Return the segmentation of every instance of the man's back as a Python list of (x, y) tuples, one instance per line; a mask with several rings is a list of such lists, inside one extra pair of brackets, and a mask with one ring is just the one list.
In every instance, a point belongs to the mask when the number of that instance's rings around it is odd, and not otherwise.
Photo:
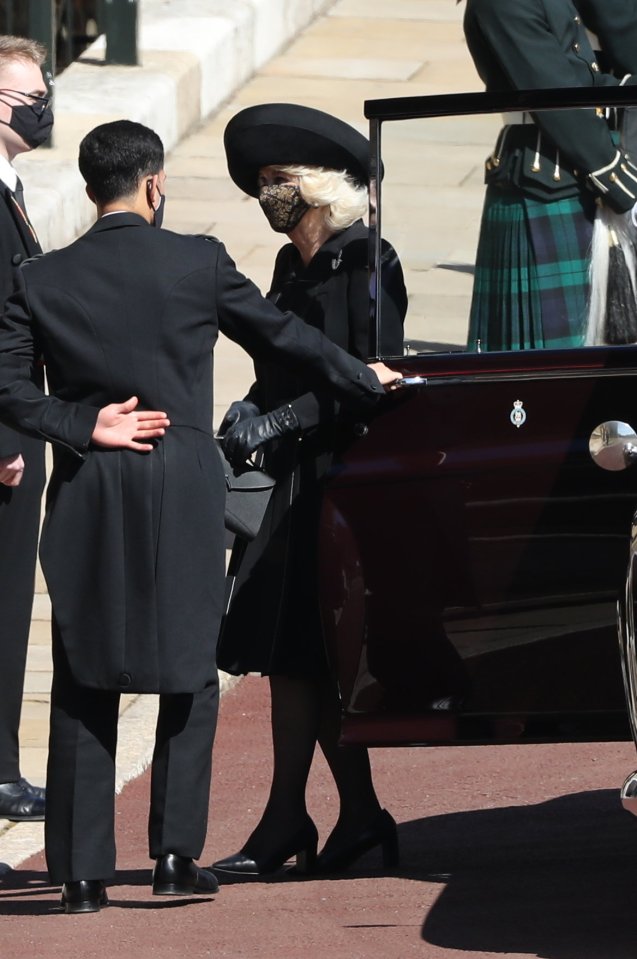
[(170, 409), (171, 422), (211, 430), (212, 400), (212, 350), (217, 336), (216, 275), (220, 246), (216, 241), (152, 229), (135, 214), (116, 214), (102, 218), (87, 234), (67, 248), (25, 264), (21, 276), (36, 323), (36, 335), (45, 360), (50, 391), (63, 399), (100, 406), (137, 394), (141, 407)]

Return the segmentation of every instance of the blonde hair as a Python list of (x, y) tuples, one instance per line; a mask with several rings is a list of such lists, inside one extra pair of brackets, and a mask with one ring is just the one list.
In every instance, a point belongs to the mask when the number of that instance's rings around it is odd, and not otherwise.
[(41, 67), (47, 57), (47, 51), (44, 45), (37, 41), (32, 39), (10, 35), (0, 35), (0, 71), (11, 62), (16, 60), (29, 61)]
[(331, 229), (337, 232), (346, 229), (368, 212), (368, 187), (355, 181), (353, 177), (344, 170), (336, 170), (319, 166), (285, 165), (275, 165), (274, 169), (289, 175), (298, 176), (301, 195), (305, 202), (313, 206), (324, 208), (325, 223)]

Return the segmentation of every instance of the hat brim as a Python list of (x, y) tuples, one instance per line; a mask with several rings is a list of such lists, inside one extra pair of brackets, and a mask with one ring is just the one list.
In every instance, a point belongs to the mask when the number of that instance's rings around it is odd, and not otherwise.
[(295, 104), (272, 103), (253, 106), (243, 110), (231, 119), (224, 132), (224, 142), (229, 174), (242, 191), (251, 196), (258, 196), (258, 174), (262, 167), (273, 165), (301, 165), (318, 166), (347, 171), (358, 183), (369, 184), (369, 141), (353, 127), (336, 117), (315, 109)]

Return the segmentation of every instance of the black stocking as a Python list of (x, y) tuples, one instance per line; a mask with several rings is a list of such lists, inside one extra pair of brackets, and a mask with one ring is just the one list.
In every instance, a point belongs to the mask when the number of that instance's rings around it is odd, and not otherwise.
[(319, 742), (338, 789), (340, 804), (338, 821), (329, 839), (338, 843), (359, 832), (381, 809), (374, 790), (367, 750), (362, 747), (339, 747), (340, 703), (335, 685), (328, 679), (314, 680), (281, 676), (270, 676), (273, 754), (273, 775), (269, 797), (261, 819), (243, 848), (244, 852), (256, 859), (265, 858), (291, 835), (302, 827), (307, 817), (305, 791), (316, 744)]
[(340, 701), (336, 686), (331, 680), (327, 680), (323, 686), (321, 718), (318, 740), (338, 789), (340, 805), (339, 818), (324, 848), (328, 847), (332, 842), (339, 845), (358, 833), (377, 816), (381, 808), (374, 789), (367, 748), (357, 746), (343, 747), (338, 745), (340, 730)]
[(273, 777), (268, 801), (260, 821), (243, 848), (251, 856), (258, 859), (266, 856), (288, 837), (302, 827), (307, 818), (305, 791), (317, 739), (320, 716), (320, 703), (319, 688), (313, 680), (280, 676), (270, 676), (273, 755)]

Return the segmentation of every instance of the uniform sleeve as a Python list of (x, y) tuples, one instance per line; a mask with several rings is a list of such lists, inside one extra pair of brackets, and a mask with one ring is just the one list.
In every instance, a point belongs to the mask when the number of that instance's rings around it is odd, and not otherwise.
[[(581, 86), (581, 80), (550, 29), (545, 17), (543, 5), (535, 0), (474, 0), (472, 10), (473, 20), (492, 56), (498, 64), (513, 89), (539, 89)], [(591, 109), (543, 111), (533, 115), (537, 125), (547, 135), (573, 167), (586, 175), (597, 173), (597, 182), (590, 181), (591, 188), (621, 209), (628, 209), (635, 200), (615, 187), (615, 179), (622, 176), (621, 162), (604, 118)], [(591, 86), (616, 86), (621, 81), (617, 78), (590, 69)], [(627, 181), (628, 193), (633, 194), (637, 184), (629, 175)]]
[(99, 410), (86, 406), (61, 400), (47, 395), (33, 382), (32, 371), (35, 358), (40, 352), (35, 342), (24, 274), (28, 266), (16, 272), (15, 290), (7, 302), (0, 323), (0, 419), (14, 428), (34, 437), (65, 445), (81, 456), (88, 448)]
[(215, 291), (220, 330), (257, 359), (274, 362), (294, 372), (301, 372), (317, 385), (330, 386), (336, 396), (360, 408), (375, 404), (384, 391), (374, 372), (361, 362), (340, 349), (319, 331), (309, 326), (292, 312), (282, 312), (263, 297), (255, 285), (238, 271), (223, 245), (219, 242), (216, 269), (216, 286)]
[(637, 0), (576, 0), (576, 4), (587, 27), (595, 33), (599, 39), (602, 50), (608, 59), (610, 68), (621, 78), (623, 75), (637, 72)]

